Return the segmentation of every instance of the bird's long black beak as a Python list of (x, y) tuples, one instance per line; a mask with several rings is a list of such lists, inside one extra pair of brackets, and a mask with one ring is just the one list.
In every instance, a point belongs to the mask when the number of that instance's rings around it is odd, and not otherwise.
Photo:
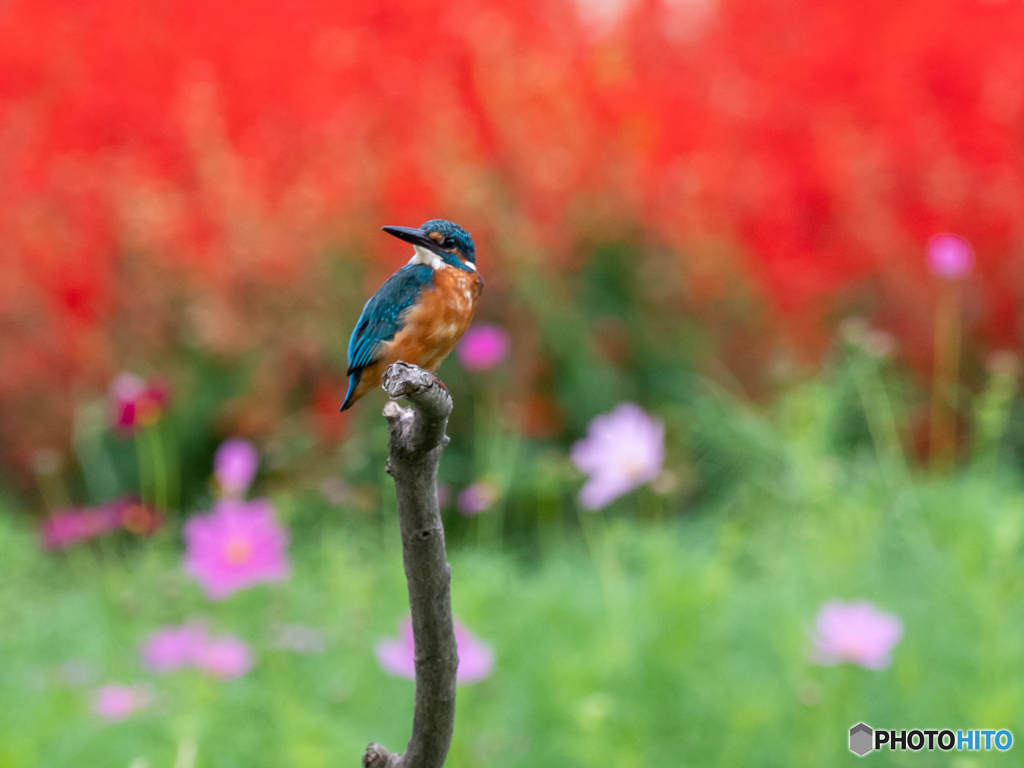
[(414, 245), (423, 247), (440, 254), (441, 250), (439, 245), (436, 241), (432, 239), (421, 229), (397, 226), (383, 226), (382, 230), (398, 238)]

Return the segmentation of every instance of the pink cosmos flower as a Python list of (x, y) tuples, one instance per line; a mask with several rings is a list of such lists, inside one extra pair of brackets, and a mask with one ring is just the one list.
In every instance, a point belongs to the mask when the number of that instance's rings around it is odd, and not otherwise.
[[(482, 641), (456, 618), (454, 626), (459, 661), (457, 669), (457, 681), (461, 683), (472, 683), (486, 678), (491, 674), (494, 662), (494, 655), (490, 646)], [(415, 679), (415, 656), (414, 639), (411, 619), (407, 617), (399, 623), (399, 639), (385, 639), (378, 642), (375, 648), (377, 658), (382, 668), (391, 675)]]
[(93, 698), (92, 711), (109, 722), (120, 722), (133, 713), (150, 705), (152, 701), (152, 695), (145, 686), (138, 685), (130, 686), (113, 684), (105, 686), (96, 691)]
[(259, 465), (259, 459), (256, 449), (246, 440), (234, 438), (225, 441), (218, 448), (214, 457), (214, 472), (220, 491), (225, 498), (242, 498), (254, 479)]
[(844, 602), (832, 601), (824, 604), (817, 617), (812, 662), (822, 665), (832, 665), (846, 662), (853, 663), (868, 669), (878, 670), (888, 667), (891, 662), (891, 652), (903, 635), (903, 624), (897, 616), (879, 611), (870, 601)]
[(589, 424), (587, 437), (578, 441), (572, 446), (571, 457), (575, 465), (590, 476), (579, 493), (579, 504), (586, 509), (600, 509), (619, 497), (657, 478), (662, 469), (665, 453), (664, 423), (651, 417), (635, 403), (621, 403), (611, 413), (595, 417)]
[(961, 237), (951, 234), (937, 234), (930, 239), (927, 246), (927, 259), (930, 270), (940, 277), (953, 279), (961, 277), (970, 272), (973, 266), (974, 258), (973, 250), (968, 241)]
[(138, 535), (151, 535), (164, 524), (164, 515), (158, 511), (130, 499), (122, 498), (96, 507), (77, 510), (62, 510), (51, 515), (40, 528), (41, 545), (46, 549), (60, 549), (122, 528)]
[(497, 492), (489, 483), (481, 481), (472, 484), (459, 493), (456, 504), (458, 511), (465, 516), (475, 516), (489, 509), (497, 498)]
[(202, 649), (197, 660), (197, 667), (211, 676), (228, 679), (240, 677), (252, 668), (253, 664), (252, 656), (247, 645), (239, 639), (229, 636), (225, 636), (209, 640)]
[(462, 366), (468, 371), (477, 372), (490, 369), (498, 365), (506, 356), (509, 346), (509, 338), (507, 332), (499, 326), (488, 324), (478, 324), (469, 328), (456, 348), (456, 353)]
[(60, 549), (117, 530), (121, 525), (125, 502), (114, 502), (94, 509), (78, 510), (66, 510), (54, 513), (43, 524), (40, 531), (42, 546), (46, 549)]
[(192, 517), (184, 526), (185, 552), (182, 564), (186, 572), (196, 578), (210, 599), (221, 600), (238, 590), (260, 582), (281, 581), (289, 576), (290, 568), (286, 553), (288, 538), (287, 530), (276, 521), (273, 507), (266, 499), (244, 502), (226, 499), (217, 503), (210, 514)]
[(253, 667), (253, 660), (248, 646), (241, 640), (229, 635), (210, 637), (203, 622), (193, 620), (182, 625), (165, 627), (150, 635), (141, 651), (143, 665), (151, 671), (163, 673), (186, 668), (196, 668), (212, 676), (223, 678), (234, 678), (240, 676)]
[(207, 642), (207, 634), (205, 626), (202, 622), (193, 621), (183, 625), (165, 627), (150, 635), (143, 647), (141, 654), (144, 666), (153, 671), (162, 673), (196, 665)]
[(141, 427), (149, 426), (157, 421), (166, 407), (168, 396), (166, 384), (159, 380), (145, 381), (132, 373), (121, 373), (112, 380), (110, 391), (111, 420), (115, 428), (122, 432), (130, 433)]

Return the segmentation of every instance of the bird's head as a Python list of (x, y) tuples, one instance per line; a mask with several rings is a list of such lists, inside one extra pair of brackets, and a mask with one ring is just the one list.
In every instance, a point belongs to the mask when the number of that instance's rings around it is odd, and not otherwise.
[(475, 258), (475, 246), (470, 234), (457, 224), (441, 219), (435, 219), (424, 223), (420, 228), (389, 226), (381, 227), (384, 231), (414, 245), (418, 256), (432, 255), (430, 259), (438, 258), (446, 264), (467, 271), (476, 271)]

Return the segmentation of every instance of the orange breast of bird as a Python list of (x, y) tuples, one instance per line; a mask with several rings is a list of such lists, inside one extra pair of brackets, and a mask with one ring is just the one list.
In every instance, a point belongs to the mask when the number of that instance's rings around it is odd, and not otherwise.
[(471, 324), (477, 302), (482, 294), (483, 283), (478, 274), (447, 266), (434, 273), (431, 287), (423, 289), (418, 302), (406, 312), (403, 327), (392, 340), (383, 344), (376, 361), (365, 369), (356, 390), (356, 400), (372, 388), (380, 386), (381, 375), (388, 366), (399, 360), (414, 364), (433, 373), (449, 354)]
[(392, 361), (401, 360), (415, 364), (424, 369), (433, 372), (449, 354), (471, 324), (477, 302), (482, 292), (483, 284), (477, 273), (446, 266), (435, 272), (432, 287), (424, 290), (418, 303), (410, 309), (405, 318), (405, 325), (395, 336), (388, 354)]

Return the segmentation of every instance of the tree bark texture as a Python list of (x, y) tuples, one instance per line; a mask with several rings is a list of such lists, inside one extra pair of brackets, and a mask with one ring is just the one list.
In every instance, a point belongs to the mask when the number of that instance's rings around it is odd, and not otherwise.
[[(412, 734), (404, 754), (390, 753), (379, 744), (370, 744), (363, 757), (363, 768), (442, 768), (452, 739), (455, 709), (457, 656), (450, 597), (450, 574), (437, 495), (437, 475), (441, 455), (448, 439), (444, 431), (453, 405), (448, 391), (434, 375), (404, 362), (396, 362), (385, 371), (381, 384), (392, 399), (382, 411), (389, 428), (388, 471), (395, 481), (400, 522), (404, 567), (408, 584), (415, 648), (415, 706)], [(395, 400), (405, 398), (413, 407), (402, 408)]]

